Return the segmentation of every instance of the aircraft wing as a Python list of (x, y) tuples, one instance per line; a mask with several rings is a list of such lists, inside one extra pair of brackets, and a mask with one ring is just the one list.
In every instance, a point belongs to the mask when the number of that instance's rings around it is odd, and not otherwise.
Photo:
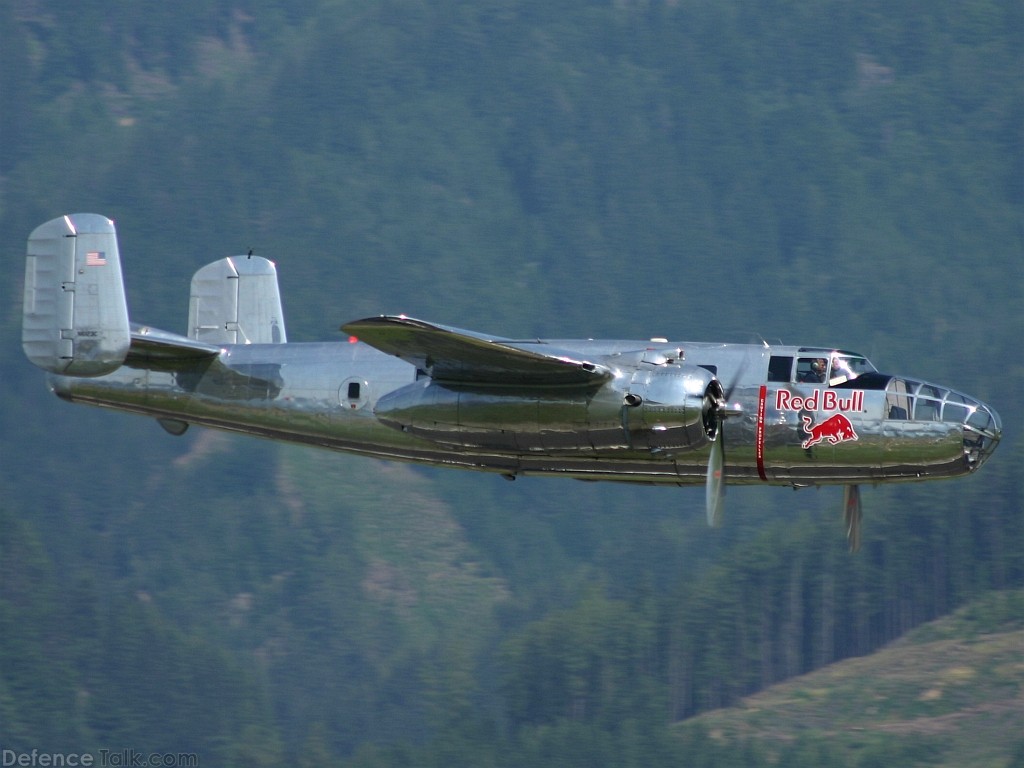
[(614, 376), (607, 366), (582, 359), (576, 353), (558, 349), (539, 341), (518, 341), (430, 323), (403, 316), (381, 316), (350, 322), (341, 327), (343, 331), (382, 351), (396, 356), (416, 366), (437, 380), (456, 383), (492, 385), (524, 384), (533, 385), (586, 385), (597, 386)]

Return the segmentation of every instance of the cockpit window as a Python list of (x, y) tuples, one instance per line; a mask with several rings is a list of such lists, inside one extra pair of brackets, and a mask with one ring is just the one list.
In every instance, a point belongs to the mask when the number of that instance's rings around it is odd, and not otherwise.
[[(849, 383), (861, 376), (870, 373), (877, 374), (877, 369), (864, 356), (844, 350), (830, 350), (826, 348), (801, 347), (798, 351), (806, 356), (797, 357), (795, 367), (791, 357), (772, 356), (769, 365), (768, 381), (791, 381), (799, 383), (826, 384), (831, 387), (876, 388), (875, 386), (858, 387)], [(792, 367), (792, 380), (788, 377)], [(884, 384), (877, 388), (884, 388)]]
[(876, 371), (874, 367), (865, 357), (843, 353), (833, 353), (831, 363), (831, 372), (829, 380), (830, 386), (835, 386), (854, 379), (864, 373)]
[(827, 381), (828, 361), (827, 357), (803, 357), (798, 358), (796, 371), (796, 381), (806, 383), (824, 383)]

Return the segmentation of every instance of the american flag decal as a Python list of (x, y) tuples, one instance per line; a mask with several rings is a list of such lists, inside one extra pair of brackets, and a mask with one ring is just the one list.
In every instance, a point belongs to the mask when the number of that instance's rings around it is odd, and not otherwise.
[(107, 264), (105, 252), (95, 251), (88, 251), (86, 254), (86, 266), (103, 266)]

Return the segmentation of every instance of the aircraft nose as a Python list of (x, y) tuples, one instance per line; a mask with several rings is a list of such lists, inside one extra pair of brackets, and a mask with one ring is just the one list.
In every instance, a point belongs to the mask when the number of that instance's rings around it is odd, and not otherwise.
[(938, 421), (962, 425), (964, 455), (968, 471), (974, 472), (991, 456), (1000, 441), (1002, 433), (1002, 423), (1000, 417), (992, 407), (978, 399), (940, 385), (907, 381), (908, 390), (913, 394), (913, 419), (920, 421)]
[[(977, 399), (952, 390), (944, 390), (941, 406), (941, 420), (948, 422), (962, 422), (964, 451), (970, 472), (978, 469), (992, 454), (1000, 441), (1002, 433), (1002, 423), (1000, 417), (992, 407)], [(926, 385), (922, 390), (922, 395), (926, 390)]]
[(964, 445), (968, 459), (972, 464), (974, 469), (980, 467), (993, 453), (1001, 438), (1002, 432), (1002, 422), (997, 412), (992, 407), (981, 401), (965, 397), (968, 412), (964, 425)]

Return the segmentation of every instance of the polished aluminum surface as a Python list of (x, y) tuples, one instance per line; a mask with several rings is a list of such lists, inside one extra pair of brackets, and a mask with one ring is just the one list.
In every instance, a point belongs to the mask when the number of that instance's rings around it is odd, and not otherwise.
[[(710, 445), (700, 420), (700, 378), (687, 379), (693, 368), (664, 363), (653, 371), (622, 350), (645, 343), (611, 342), (604, 358), (615, 361), (612, 379), (596, 389), (523, 387), (501, 390), (440, 384), (418, 372), (415, 366), (359, 343), (226, 346), (216, 357), (179, 362), (168, 371), (128, 367), (99, 378), (51, 376), (53, 390), (63, 398), (192, 423), (387, 458), (497, 471), (507, 474), (559, 474), (582, 478), (682, 484), (704, 483)], [(740, 416), (726, 420), (723, 427), (728, 450), (725, 473), (730, 482), (796, 485), (922, 479), (966, 474), (980, 467), (998, 444), (1001, 428), (997, 414), (982, 402), (937, 385), (914, 382), (916, 418), (892, 418), (892, 394), (888, 389), (843, 390), (794, 382), (765, 387), (763, 416), (758, 420), (764, 349), (683, 343), (698, 366), (741, 356), (748, 361), (730, 401)], [(857, 438), (809, 445), (808, 424), (822, 423), (835, 413), (845, 413)], [(665, 404), (650, 401), (650, 380), (661, 374), (680, 386), (664, 388), (679, 399)], [(624, 403), (631, 394), (644, 398), (636, 407)], [(586, 354), (600, 358), (593, 342), (586, 342)], [(759, 424), (760, 432), (762, 479), (757, 454)]]
[[(62, 276), (48, 276), (39, 264), (58, 261), (63, 218), (38, 228), (30, 241), (32, 288), (26, 287), (26, 353), (48, 372), (51, 389), (64, 399), (153, 416), (173, 435), (193, 424), (390, 459), (519, 475), (547, 474), (587, 479), (717, 487), (720, 482), (798, 486), (920, 480), (968, 474), (978, 469), (994, 451), (1002, 433), (998, 414), (979, 400), (939, 385), (878, 373), (865, 356), (845, 350), (811, 347), (656, 341), (506, 339), (401, 317), (368, 318), (345, 325), (349, 340), (335, 343), (286, 343), (273, 265), (257, 257), (242, 266), (224, 259), (200, 270), (193, 284), (189, 338), (140, 325), (131, 326), (130, 347), (124, 342), (117, 306), (124, 299), (103, 288), (118, 317), (109, 322), (101, 314), (95, 339), (103, 353), (95, 357), (79, 345), (56, 363), (53, 311), (38, 308), (59, 295)], [(105, 286), (120, 285), (120, 268), (108, 271)], [(251, 276), (253, 290), (237, 292), (238, 277)], [(100, 219), (77, 214), (72, 221), (98, 224)], [(109, 261), (80, 269), (102, 271)]]

